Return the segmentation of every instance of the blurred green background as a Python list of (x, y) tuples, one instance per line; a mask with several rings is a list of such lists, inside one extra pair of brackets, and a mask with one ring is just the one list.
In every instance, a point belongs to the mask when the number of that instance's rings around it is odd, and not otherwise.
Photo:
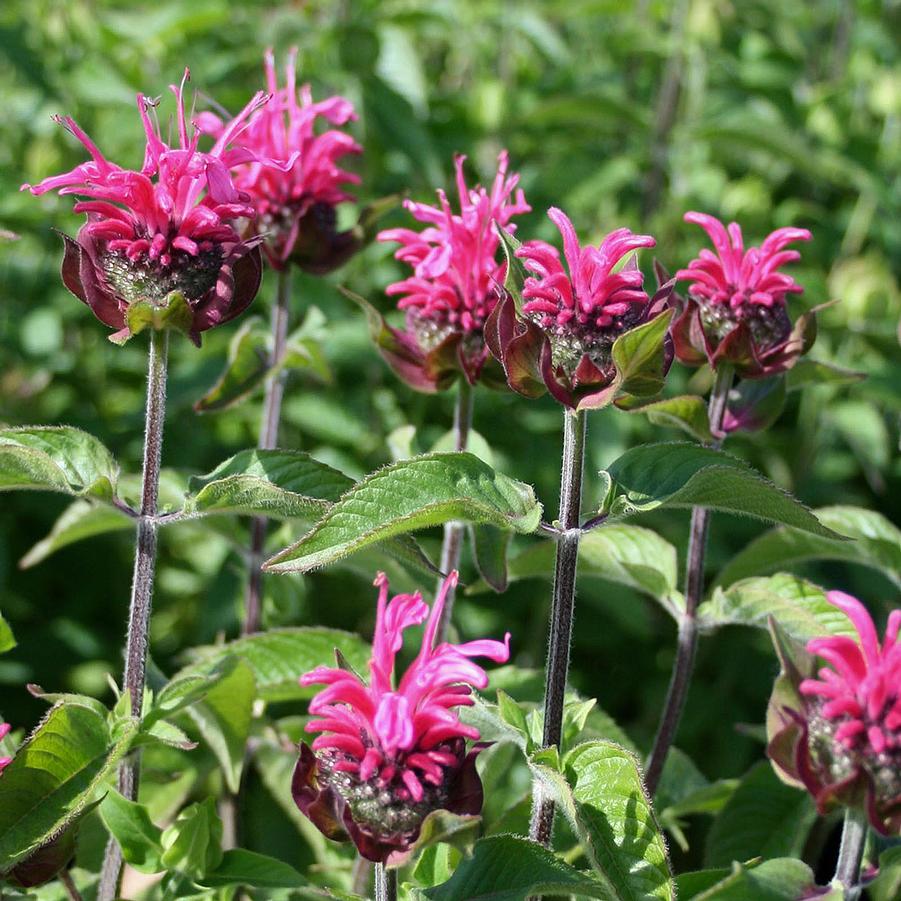
[[(362, 144), (360, 203), (403, 190), (424, 201), (450, 182), (452, 153), (466, 152), (471, 178), (491, 179), (497, 151), (506, 146), (534, 211), (520, 224), (520, 236), (558, 238), (543, 212), (552, 204), (565, 208), (586, 240), (622, 225), (657, 236), (657, 256), (671, 271), (686, 263), (705, 242), (680, 216), (691, 208), (738, 220), (754, 244), (775, 227), (794, 223), (814, 233), (793, 273), (806, 290), (794, 311), (835, 297), (843, 301), (823, 315), (814, 357), (868, 373), (863, 384), (793, 393), (782, 419), (764, 434), (731, 439), (728, 447), (812, 506), (841, 503), (872, 507), (899, 521), (899, 487), (901, 191), (901, 60), (898, 53), (901, 3), (752, 0), (495, 2), (491, 0), (274, 3), (164, 0), (137, 5), (61, 0), (11, 0), (0, 7), (0, 225), (19, 239), (0, 243), (0, 423), (75, 424), (101, 437), (132, 472), (139, 466), (145, 342), (113, 347), (104, 328), (59, 283), (60, 231), (75, 232), (70, 199), (17, 193), (19, 187), (82, 161), (83, 149), (49, 118), (54, 113), (72, 114), (113, 161), (137, 167), (144, 151), (134, 94), (162, 95), (188, 64), (200, 109), (211, 99), (234, 111), (262, 84), (261, 52), (299, 46), (301, 77), (313, 83), (315, 97), (338, 91), (353, 100), (361, 117), (351, 128)], [(67, 503), (55, 495), (0, 494), (0, 605), (20, 644), (0, 661), (0, 707), (6, 720), (29, 727), (44, 708), (24, 691), (28, 681), (110, 697), (105, 673), (118, 673), (131, 567), (131, 533), (106, 534), (72, 545), (38, 566), (21, 571), (17, 562), (50, 528)], [(289, 385), (281, 444), (309, 451), (358, 477), (390, 459), (387, 435), (406, 424), (416, 427), (415, 450), (428, 450), (449, 427), (452, 398), (419, 396), (395, 380), (370, 346), (362, 317), (334, 289), (341, 282), (388, 310), (383, 288), (402, 273), (386, 245), (372, 245), (329, 280), (295, 277), (296, 316), (316, 304), (328, 320), (323, 344), (334, 375), (331, 385), (298, 376)], [(587, 580), (580, 590), (572, 678), (646, 747), (653, 733), (674, 653), (674, 627), (663, 611), (624, 589)], [(245, 522), (219, 528), (180, 525), (163, 536), (153, 626), (153, 656), (171, 672), (182, 649), (238, 632), (244, 573), (234, 546), (244, 541)], [(728, 629), (702, 644), (698, 674), (678, 741), (708, 777), (736, 776), (761, 755), (761, 746), (734, 727), (760, 721), (776, 665), (764, 634)], [(191, 404), (214, 382), (237, 324), (206, 334), (202, 350), (174, 340), (165, 465), (201, 473), (255, 440), (260, 398), (229, 412), (197, 417)], [(499, 470), (535, 484), (551, 518), (556, 507), (561, 417), (556, 404), (478, 390), (474, 425), (492, 447)], [(308, 577), (267, 578), (268, 623), (320, 623), (369, 632), (373, 618), (372, 574), (345, 567)], [(462, 599), (458, 618), (463, 634), (513, 632), (517, 664), (541, 665), (549, 591), (545, 582), (518, 582), (505, 594)], [(622, 412), (604, 411), (590, 420), (590, 473), (637, 443), (680, 436)], [(858, 594), (882, 617), (894, 591), (877, 573), (825, 563), (806, 567), (814, 580)], [(754, 522), (715, 516), (709, 555), (711, 575), (763, 527)], [(668, 511), (646, 521), (684, 551), (689, 513)], [(667, 393), (705, 389), (704, 376), (674, 366)], [(255, 307), (265, 317), (275, 284), (268, 274)], [(598, 482), (588, 475), (586, 505), (597, 503)], [(407, 222), (399, 210), (385, 224)], [(438, 532), (423, 539), (434, 551)]]

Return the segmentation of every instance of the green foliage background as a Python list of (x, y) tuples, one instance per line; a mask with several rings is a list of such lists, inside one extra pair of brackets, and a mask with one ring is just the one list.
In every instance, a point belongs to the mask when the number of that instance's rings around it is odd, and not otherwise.
[[(273, 3), (169, 0), (139, 5), (71, 0), (12, 0), (1, 8), (0, 226), (20, 237), (0, 244), (0, 423), (75, 424), (101, 437), (133, 471), (139, 466), (144, 374), (143, 339), (121, 348), (59, 282), (60, 242), (51, 229), (75, 232), (70, 200), (17, 193), (19, 187), (82, 161), (83, 149), (49, 118), (52, 113), (72, 114), (111, 159), (129, 167), (140, 163), (143, 146), (134, 93), (162, 94), (189, 64), (199, 109), (208, 97), (234, 111), (261, 85), (261, 51), (300, 46), (301, 74), (318, 96), (337, 91), (353, 99), (361, 115), (353, 133), (363, 143), (361, 203), (398, 191), (426, 201), (450, 182), (452, 153), (468, 153), (470, 174), (490, 178), (498, 149), (508, 147), (534, 212), (520, 224), (520, 235), (557, 239), (543, 212), (553, 203), (568, 211), (582, 237), (595, 239), (620, 224), (657, 236), (657, 256), (671, 271), (686, 263), (706, 239), (680, 218), (690, 208), (738, 219), (754, 243), (776, 226), (802, 224), (815, 234), (794, 274), (807, 290), (794, 310), (837, 297), (843, 302), (825, 313), (813, 357), (868, 373), (860, 386), (814, 388), (793, 396), (779, 422), (763, 434), (729, 440), (729, 447), (810, 505), (857, 504), (899, 519), (899, 261), (901, 257), (901, 63), (895, 41), (901, 20), (898, 2), (728, 0), (575, 0), (505, 4), (491, 0)], [(66, 503), (57, 497), (22, 493), (0, 495), (0, 605), (20, 644), (0, 661), (0, 707), (6, 719), (28, 728), (44, 708), (24, 691), (26, 681), (111, 698), (105, 673), (118, 673), (131, 567), (131, 535), (125, 532), (80, 542), (25, 572), (16, 563), (48, 530)], [(419, 452), (431, 448), (450, 425), (452, 399), (417, 395), (395, 380), (369, 344), (363, 319), (334, 289), (341, 281), (387, 311), (383, 288), (401, 273), (386, 246), (373, 244), (330, 280), (295, 277), (296, 316), (315, 303), (329, 320), (324, 346), (335, 377), (329, 386), (298, 376), (289, 387), (281, 444), (304, 449), (358, 477), (390, 459), (386, 436), (409, 423)], [(614, 716), (642, 748), (652, 736), (674, 652), (674, 627), (663, 611), (624, 589), (586, 580), (579, 593), (572, 682)], [(678, 741), (708, 777), (737, 776), (762, 755), (759, 743), (735, 727), (760, 723), (776, 664), (763, 634), (727, 629), (702, 645), (697, 676)], [(183, 649), (238, 631), (244, 570), (230, 542), (228, 536), (188, 525), (164, 532), (152, 630), (154, 659), (171, 673)], [(190, 405), (214, 382), (237, 324), (205, 335), (203, 350), (175, 341), (164, 464), (203, 473), (232, 453), (255, 443), (260, 398), (233, 411), (198, 417)], [(498, 470), (534, 484), (548, 511), (556, 509), (560, 419), (556, 404), (478, 390), (474, 426), (490, 444)], [(369, 633), (374, 615), (372, 573), (343, 568), (312, 575), (267, 578), (267, 621), (271, 624), (325, 624)], [(463, 634), (513, 632), (516, 663), (541, 666), (549, 590), (543, 581), (522, 581), (503, 594), (464, 598), (457, 609)], [(677, 434), (609, 409), (591, 417), (587, 508), (599, 500), (591, 475), (634, 444)], [(894, 599), (892, 586), (875, 573), (837, 564), (806, 567), (813, 579), (860, 595), (880, 616)], [(715, 516), (709, 558), (711, 574), (764, 527), (750, 521)], [(689, 513), (662, 512), (645, 521), (684, 551)], [(667, 393), (704, 388), (704, 377), (675, 366)], [(268, 275), (255, 308), (265, 316), (275, 285)], [(274, 549), (292, 536), (273, 535)]]

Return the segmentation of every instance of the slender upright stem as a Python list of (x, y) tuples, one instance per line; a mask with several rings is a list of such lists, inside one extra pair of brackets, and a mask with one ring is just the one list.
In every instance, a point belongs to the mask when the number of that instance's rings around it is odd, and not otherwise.
[[(543, 747), (559, 746), (561, 742), (565, 693), (570, 656), (579, 540), (580, 532), (579, 526), (587, 417), (585, 413), (564, 409), (564, 436), (561, 478), (559, 518), (560, 535), (557, 542), (552, 607), (549, 634), (544, 705)], [(536, 782), (533, 789), (533, 802), (530, 835), (533, 840), (549, 845), (551, 841), (555, 806), (541, 785)]]
[[(663, 711), (650, 755), (646, 765), (645, 781), (649, 793), (653, 796), (659, 782), (667, 755), (675, 737), (684, 706), (694, 666), (698, 639), (697, 610), (703, 594), (705, 554), (711, 512), (707, 508), (695, 507), (692, 511), (685, 575), (685, 609), (679, 621), (677, 650)], [(722, 443), (722, 426), (727, 401), (733, 378), (733, 372), (730, 366), (722, 365), (717, 369), (708, 404), (710, 428), (714, 437), (711, 446), (718, 449)]]
[[(245, 602), (245, 616), (242, 630), (243, 634), (253, 634), (259, 630), (261, 618), (262, 594), (262, 572), (261, 568), (267, 528), (267, 518), (254, 516), (251, 527), (251, 543), (249, 563), (249, 577)], [(279, 426), (286, 376), (285, 370), (278, 370), (267, 379), (258, 445), (259, 449), (267, 450), (274, 449), (278, 443)], [(272, 348), (269, 362), (271, 367), (277, 366), (284, 356), (287, 338), (291, 289), (290, 269), (286, 268), (278, 272), (277, 295), (272, 312), (271, 325)]]
[[(168, 347), (168, 332), (152, 330), (150, 336), (141, 501), (137, 525), (135, 555), (125, 656), (123, 688), (129, 692), (132, 716), (141, 717), (144, 691), (150, 620), (156, 563), (158, 495), (165, 413)], [(117, 893), (122, 863), (121, 852), (115, 840), (110, 839), (106, 849), (97, 901), (110, 901)], [(133, 753), (120, 764), (118, 775), (118, 789), (128, 800), (137, 800), (140, 760), (139, 753)]]
[(848, 808), (845, 815), (835, 877), (846, 889), (846, 897), (852, 901), (858, 896), (860, 890), (856, 888), (860, 880), (860, 874), (861, 864), (868, 826), (865, 812), (861, 810)]
[[(474, 391), (465, 376), (461, 375), (458, 381), (458, 391), (455, 405), (453, 429), (454, 437), (454, 450), (458, 452), (466, 451), (472, 420)], [(459, 567), (465, 527), (461, 522), (453, 521), (445, 524), (440, 563), (441, 572), (445, 574)], [(455, 588), (450, 588), (445, 597), (445, 603), (439, 625), (436, 639), (439, 643), (445, 639), (452, 620), (452, 614), (455, 597)]]
[(397, 870), (386, 868), (384, 864), (377, 863), (374, 868), (375, 896), (375, 901), (397, 901)]
[(64, 868), (58, 875), (59, 880), (63, 886), (67, 896), (72, 901), (83, 901), (82, 896), (78, 890), (68, 870)]

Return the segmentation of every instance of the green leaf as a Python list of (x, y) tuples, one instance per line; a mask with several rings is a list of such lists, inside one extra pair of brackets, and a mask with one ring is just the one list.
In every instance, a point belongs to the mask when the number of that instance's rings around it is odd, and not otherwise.
[(355, 634), (326, 628), (299, 627), (278, 629), (240, 638), (220, 646), (195, 648), (191, 653), (197, 659), (177, 675), (178, 679), (209, 673), (219, 665), (223, 659), (231, 656), (245, 660), (252, 669), (258, 697), (269, 702), (312, 698), (318, 689), (301, 687), (297, 682), (300, 676), (320, 665), (334, 666), (336, 647), (357, 671), (365, 671), (370, 655), (369, 645)]
[(709, 420), (706, 401), (701, 397), (694, 395), (684, 395), (646, 403), (621, 401), (618, 405), (630, 412), (646, 415), (649, 421), (653, 424), (681, 429), (700, 442), (707, 443), (712, 441), (709, 425)]
[(879, 856), (879, 870), (876, 879), (868, 886), (867, 890), (872, 901), (894, 901), (901, 896), (901, 846), (893, 846), (882, 852)]
[(781, 523), (835, 539), (843, 537), (821, 524), (809, 510), (793, 497), (763, 477), (744, 462), (721, 451), (685, 443), (668, 443), (642, 446), (632, 449), (616, 460), (603, 475), (609, 485), (601, 512), (616, 520), (664, 507), (686, 507), (701, 506), (714, 510), (744, 515)]
[(43, 561), (59, 550), (73, 543), (98, 535), (115, 531), (134, 530), (135, 520), (118, 508), (99, 504), (83, 499), (77, 499), (63, 511), (52, 527), (47, 536), (36, 543), (19, 561), (20, 568), (27, 569)]
[(17, 644), (12, 630), (5, 618), (0, 613), (0, 654), (5, 653), (15, 648)]
[(560, 860), (547, 848), (521, 837), (510, 835), (500, 835), (482, 839), (475, 844), (473, 855), (462, 861), (448, 882), (424, 891), (426, 897), (435, 901), (523, 901), (530, 896), (553, 895), (567, 895), (615, 901), (616, 896), (588, 874), (583, 873)]
[(308, 571), (340, 559), (377, 541), (453, 520), (490, 524), (497, 527), (527, 533), (534, 531), (540, 522), (541, 508), (531, 487), (499, 473), (471, 454), (431, 454), (390, 465), (367, 477), (348, 491), (327, 513), (321, 522), (306, 536), (268, 561), (264, 568), (276, 572)]
[(620, 335), (613, 344), (611, 354), (619, 379), (618, 394), (633, 397), (645, 397), (657, 395), (664, 387), (666, 371), (665, 337), (675, 310), (667, 309), (649, 321), (627, 331)]
[(106, 717), (90, 707), (75, 703), (60, 702), (53, 706), (4, 771), (0, 784), (0, 859), (3, 869), (7, 870), (34, 851), (79, 816), (92, 801), (95, 793), (127, 751), (138, 729), (138, 720), (130, 719), (120, 727), (118, 738), (111, 737)]
[(522, 293), (524, 282), (528, 274), (520, 258), (516, 256), (516, 251), (523, 245), (512, 233), (496, 224), (495, 225), (506, 260), (504, 288), (513, 298), (517, 314), (521, 313), (523, 304)]
[(152, 708), (144, 717), (144, 726), (146, 727), (161, 718), (172, 714), (201, 700), (215, 687), (232, 674), (239, 660), (229, 654), (218, 659), (214, 666), (203, 672), (188, 672), (172, 679), (157, 693)]
[(837, 541), (784, 527), (779, 527), (763, 534), (750, 543), (725, 566), (716, 579), (717, 583), (725, 586), (749, 576), (762, 574), (816, 560), (839, 560), (862, 565), (882, 572), (901, 589), (901, 531), (883, 515), (875, 511), (852, 506), (830, 506), (815, 511), (820, 522), (854, 541)]
[(460, 850), (469, 850), (479, 835), (481, 820), (480, 815), (462, 815), (439, 809), (430, 812), (423, 821), (419, 837), (410, 850), (413, 855), (429, 847), (442, 843), (448, 844)]
[(568, 817), (594, 871), (614, 889), (614, 897), (626, 901), (651, 898), (675, 899), (675, 892), (664, 839), (647, 796), (635, 757), (627, 750), (609, 741), (595, 740), (578, 746), (564, 756), (562, 774), (545, 765), (532, 761), (533, 771), (556, 797), (561, 810)]
[(247, 397), (259, 386), (263, 384), (270, 370), (269, 362), (271, 338), (268, 328), (260, 317), (252, 317), (245, 320), (231, 340), (225, 368), (217, 381), (203, 397), (195, 403), (194, 408), (197, 412), (204, 413), (226, 409), (238, 403)]
[[(780, 858), (747, 865), (735, 863), (730, 874), (710, 886), (704, 873), (685, 874), (684, 882), (680, 881), (680, 889), (685, 883), (686, 891), (679, 894), (681, 901), (752, 901), (800, 901), (811, 897), (810, 892), (815, 885), (815, 877), (810, 868), (800, 860), (789, 858)], [(817, 901), (841, 901), (843, 894), (832, 891), (826, 895), (816, 894)], [(692, 885), (704, 886), (699, 892), (689, 893)], [(720, 870), (712, 876), (719, 875)]]
[(221, 846), (223, 827), (217, 813), (215, 798), (209, 797), (205, 801), (192, 804), (180, 813), (173, 824), (163, 831), (161, 838), (163, 850), (161, 861), (165, 868), (179, 871), (198, 879), (219, 866), (223, 859), (223, 852)]
[(185, 512), (193, 515), (224, 514), (262, 515), (275, 518), (318, 517), (355, 483), (350, 477), (300, 451), (248, 449), (240, 452), (222, 463), (207, 475), (192, 478), (189, 483), (189, 493), (185, 505)]
[(866, 373), (849, 370), (826, 362), (802, 358), (786, 373), (787, 387), (788, 392), (800, 390), (810, 385), (828, 384), (835, 385), (846, 385), (861, 381), (866, 378)]
[(780, 573), (770, 577), (749, 578), (733, 584), (727, 589), (716, 588), (711, 598), (700, 606), (698, 616), (701, 628), (708, 629), (731, 624), (748, 625), (766, 630), (768, 617), (772, 616), (786, 634), (802, 645), (812, 638), (824, 635), (856, 635), (854, 627), (844, 612), (829, 603), (822, 588), (790, 574)]
[(246, 745), (252, 719), (252, 711), (256, 688), (253, 669), (245, 659), (238, 658), (236, 664), (231, 671), (206, 693), (204, 699), (187, 708), (189, 714), (222, 767), (228, 789), (234, 794), (238, 793), (244, 761)]
[(741, 861), (758, 856), (768, 859), (789, 856), (800, 856), (806, 841), (807, 835), (817, 816), (814, 804), (807, 793), (791, 787), (779, 780), (768, 761), (761, 761), (746, 774), (730, 799), (714, 820), (707, 837), (705, 853), (705, 867), (729, 866), (734, 861)]
[(220, 863), (199, 880), (203, 885), (212, 888), (239, 885), (254, 888), (283, 889), (300, 888), (311, 884), (295, 868), (281, 860), (262, 854), (242, 849), (233, 849), (225, 852)]
[(143, 805), (128, 800), (111, 787), (100, 806), (99, 812), (105, 826), (118, 843), (125, 861), (140, 872), (155, 873), (165, 869), (160, 859), (163, 851), (161, 842), (162, 832), (151, 820), (147, 810)]
[[(658, 600), (663, 600), (672, 614), (682, 605), (682, 596), (676, 587), (677, 573), (677, 557), (675, 548), (658, 534), (646, 528), (625, 524), (614, 523), (603, 525), (583, 534), (579, 540), (579, 578), (597, 578), (621, 584)], [(527, 578), (552, 578), (556, 548), (554, 542), (543, 541), (532, 544), (508, 563), (508, 578), (511, 582)], [(467, 594), (485, 591), (485, 582), (477, 582), (467, 590)]]
[(105, 446), (90, 434), (75, 428), (63, 427), (35, 426), (19, 428), (0, 429), (0, 491), (15, 489), (47, 490), (108, 501), (114, 496), (119, 472), (118, 466)]
[(507, 554), (512, 534), (507, 531), (484, 525), (475, 525), (471, 526), (472, 544), (476, 566), (485, 583), (498, 593), (505, 591), (508, 583), (507, 566)]

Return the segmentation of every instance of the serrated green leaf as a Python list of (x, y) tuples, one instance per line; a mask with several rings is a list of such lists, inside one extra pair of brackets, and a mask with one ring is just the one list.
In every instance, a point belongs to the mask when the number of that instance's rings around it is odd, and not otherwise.
[[(663, 600), (672, 614), (682, 605), (682, 596), (676, 587), (677, 573), (677, 557), (675, 548), (658, 534), (646, 528), (627, 524), (614, 523), (603, 525), (583, 534), (579, 540), (579, 578), (598, 578), (624, 585), (658, 600)], [(552, 578), (556, 549), (553, 542), (541, 541), (533, 544), (508, 562), (508, 580), (511, 582), (527, 578)], [(480, 580), (467, 589), (467, 594), (485, 591), (487, 586)]]
[(378, 541), (452, 520), (481, 523), (525, 533), (533, 532), (540, 522), (541, 508), (531, 487), (499, 473), (471, 454), (431, 454), (390, 465), (367, 477), (348, 491), (326, 514), (322, 521), (306, 536), (268, 561), (264, 568), (276, 572), (308, 571), (335, 561)]
[(334, 629), (306, 627), (276, 629), (237, 639), (224, 645), (195, 648), (190, 652), (196, 660), (178, 673), (174, 680), (210, 673), (226, 656), (245, 660), (253, 671), (257, 697), (269, 702), (308, 699), (316, 693), (316, 688), (302, 687), (297, 683), (300, 676), (320, 665), (334, 666), (336, 647), (357, 671), (365, 671), (370, 655), (369, 645), (356, 635)]
[(805, 844), (807, 835), (817, 816), (813, 802), (807, 793), (791, 787), (779, 780), (768, 761), (762, 761), (754, 766), (742, 779), (732, 796), (714, 820), (707, 837), (705, 853), (705, 867), (729, 866), (734, 861), (742, 861), (759, 856), (766, 859), (790, 856), (800, 856)]
[(533, 763), (533, 772), (555, 795), (561, 811), (567, 816), (593, 869), (614, 889), (614, 897), (626, 901), (651, 898), (675, 899), (675, 891), (664, 839), (645, 791), (636, 759), (630, 752), (612, 742), (596, 740), (575, 747), (562, 759), (565, 778), (548, 767)]
[(0, 491), (18, 489), (47, 490), (108, 501), (114, 496), (119, 469), (111, 454), (100, 441), (84, 431), (70, 427), (33, 426), (20, 428), (0, 429)]
[(725, 586), (749, 576), (763, 574), (815, 560), (838, 560), (859, 564), (882, 572), (901, 589), (901, 531), (883, 515), (876, 511), (852, 506), (832, 506), (820, 508), (814, 511), (822, 524), (855, 540), (851, 541), (837, 541), (784, 527), (779, 527), (763, 534), (751, 542), (727, 564), (717, 577), (716, 583)]
[(700, 506), (714, 510), (748, 516), (788, 525), (841, 541), (842, 536), (823, 526), (803, 504), (762, 476), (741, 460), (721, 451), (686, 443), (667, 443), (641, 446), (629, 451), (615, 461), (602, 476), (610, 483), (602, 510), (614, 518), (624, 518), (664, 507), (687, 507)]
[(766, 629), (768, 617), (772, 616), (788, 636), (802, 644), (815, 637), (826, 635), (856, 635), (854, 627), (844, 612), (829, 603), (822, 588), (800, 578), (786, 573), (780, 573), (770, 577), (748, 578), (733, 584), (727, 589), (716, 588), (711, 599), (701, 604), (698, 614), (701, 629), (708, 629), (731, 624), (747, 625)]
[(20, 568), (26, 569), (38, 564), (66, 546), (91, 537), (115, 531), (134, 530), (135, 520), (118, 508), (99, 504), (83, 499), (78, 499), (67, 507), (56, 521), (47, 536), (35, 544), (19, 561)]
[(110, 788), (98, 810), (107, 829), (120, 846), (124, 861), (142, 873), (155, 873), (165, 869), (160, 859), (163, 851), (161, 842), (162, 830), (152, 822), (146, 807), (125, 798), (117, 790)]
[(707, 443), (712, 441), (709, 425), (709, 420), (706, 401), (701, 397), (694, 395), (683, 395), (648, 403), (636, 402), (622, 402), (618, 405), (629, 412), (646, 415), (649, 421), (653, 424), (678, 428), (686, 432), (700, 442)]
[(239, 657), (230, 672), (208, 691), (203, 699), (187, 708), (188, 713), (219, 762), (228, 788), (234, 795), (238, 793), (244, 761), (246, 745), (252, 719), (253, 702), (256, 696), (256, 687), (253, 669), (245, 659)]
[(78, 817), (93, 800), (95, 793), (127, 751), (138, 729), (138, 720), (132, 719), (121, 726), (119, 738), (112, 740), (105, 716), (87, 706), (61, 702), (54, 705), (5, 769), (0, 784), (0, 858), (4, 872), (26, 857)]
[(448, 882), (424, 891), (426, 897), (435, 901), (521, 901), (533, 895), (569, 895), (613, 901), (617, 897), (590, 875), (573, 868), (559, 859), (547, 848), (521, 837), (510, 835), (500, 835), (482, 839), (475, 844), (473, 855), (462, 861)]
[(301, 888), (311, 884), (295, 868), (281, 860), (262, 854), (242, 849), (233, 849), (225, 852), (220, 863), (199, 880), (202, 885), (212, 888), (240, 885), (252, 888), (277, 889)]
[(225, 514), (262, 515), (276, 518), (317, 517), (355, 483), (350, 477), (300, 451), (250, 449), (242, 451), (225, 461), (208, 474), (190, 479), (184, 511), (189, 514)]
[(215, 799), (210, 797), (203, 801), (193, 804), (181, 811), (174, 823), (163, 831), (161, 838), (162, 849), (161, 862), (165, 868), (184, 873), (196, 879), (219, 866), (223, 859), (222, 843), (223, 827), (217, 813)]
[(203, 397), (194, 404), (196, 412), (204, 413), (226, 409), (247, 398), (255, 389), (263, 384), (270, 370), (269, 360), (271, 340), (269, 330), (260, 317), (252, 317), (244, 320), (231, 340), (225, 367), (217, 381)]

